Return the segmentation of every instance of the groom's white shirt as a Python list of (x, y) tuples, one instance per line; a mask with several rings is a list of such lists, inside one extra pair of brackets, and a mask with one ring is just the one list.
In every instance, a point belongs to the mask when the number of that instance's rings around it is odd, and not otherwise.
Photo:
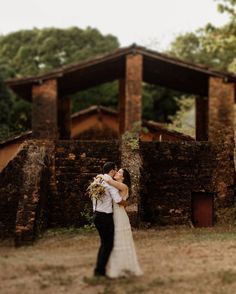
[[(95, 211), (95, 210), (100, 212), (111, 213), (113, 212), (112, 200), (113, 200), (117, 203), (120, 203), (118, 202), (122, 201), (122, 197), (119, 194), (119, 190), (114, 187), (110, 185), (104, 181), (103, 180), (101, 184), (106, 188), (106, 192), (104, 196), (101, 200), (97, 200), (97, 201), (93, 199), (93, 211)], [(105, 177), (112, 179), (110, 175), (106, 174), (105, 173)]]

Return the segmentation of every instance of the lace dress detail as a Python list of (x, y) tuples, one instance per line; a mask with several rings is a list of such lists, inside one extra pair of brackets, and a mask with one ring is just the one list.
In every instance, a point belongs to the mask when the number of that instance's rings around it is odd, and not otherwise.
[[(131, 227), (129, 219), (127, 214), (123, 206), (120, 206), (113, 201), (113, 214), (115, 230), (114, 237), (114, 245), (109, 260), (106, 273), (108, 277), (113, 278), (126, 276), (131, 275), (139, 276), (143, 274), (138, 262), (136, 251), (133, 239)], [(129, 197), (122, 197), (123, 199), (127, 199)]]

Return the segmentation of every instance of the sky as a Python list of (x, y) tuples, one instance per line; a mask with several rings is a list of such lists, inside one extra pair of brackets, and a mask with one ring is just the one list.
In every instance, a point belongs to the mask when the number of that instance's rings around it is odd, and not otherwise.
[(0, 0), (0, 34), (4, 35), (11, 32), (24, 29), (51, 27), (66, 28), (76, 26), (83, 29), (89, 26), (93, 28), (97, 28), (103, 35), (111, 34), (117, 37), (122, 47), (130, 45), (134, 43), (150, 48), (163, 50), (167, 49), (169, 45), (179, 34), (194, 31), (210, 22), (214, 25), (221, 26), (225, 24), (229, 19), (228, 15), (223, 15), (217, 12), (217, 3), (213, 0), (108, 0), (4, 0)]

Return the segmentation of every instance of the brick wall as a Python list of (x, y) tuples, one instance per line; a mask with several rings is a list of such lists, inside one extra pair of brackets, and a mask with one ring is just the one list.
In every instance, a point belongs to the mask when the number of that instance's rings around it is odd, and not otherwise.
[(214, 193), (215, 210), (234, 204), (234, 171), (233, 158), (231, 158), (226, 146), (217, 146), (209, 143), (193, 142), (176, 143), (164, 142), (141, 142), (140, 147), (143, 163), (141, 174), (141, 216), (142, 220), (158, 224), (181, 224), (188, 223), (191, 219), (191, 192), (207, 192)]
[(89, 222), (83, 212), (91, 212), (92, 207), (90, 199), (85, 195), (86, 189), (89, 183), (97, 173), (101, 173), (103, 164), (107, 161), (114, 161), (119, 165), (119, 146), (118, 141), (99, 141), (95, 142), (87, 141), (59, 141), (56, 145), (54, 154), (54, 145), (49, 141), (46, 145), (38, 140), (32, 140), (23, 146), (21, 151), (17, 155), (0, 174), (0, 238), (10, 237), (15, 238), (15, 245), (30, 244), (46, 227), (56, 227), (81, 226)]
[(19, 246), (20, 245), (31, 244), (43, 230), (47, 228), (48, 212), (48, 202), (50, 170), (51, 162), (50, 158), (54, 150), (54, 146), (53, 142), (49, 141), (30, 140), (25, 144), (24, 148), (27, 152), (27, 155), (25, 159), (22, 163), (22, 183), (19, 189), (19, 198), (15, 224), (15, 245)]
[[(55, 146), (52, 144), (46, 145), (42, 156), (42, 150), (39, 146), (39, 141), (33, 141), (26, 144), (18, 154), (0, 174), (0, 238), (15, 237), (16, 245), (31, 242), (44, 229), (50, 227), (58, 227), (81, 226), (89, 222), (83, 212), (91, 212), (91, 201), (85, 193), (89, 182), (97, 173), (101, 173), (103, 164), (107, 161), (114, 161), (119, 165), (120, 160), (119, 141), (71, 141), (58, 141)], [(216, 145), (204, 142), (184, 142), (180, 143), (168, 142), (140, 142), (140, 148), (142, 163), (140, 193), (141, 217), (143, 221), (147, 221), (157, 224), (181, 224), (189, 222), (191, 218), (191, 192), (198, 192), (214, 193), (214, 207), (216, 212), (225, 207), (233, 207), (234, 201), (234, 163), (230, 148), (226, 145)], [(29, 156), (34, 153), (34, 160)]]
[(0, 238), (13, 237), (15, 229), (16, 212), (17, 212), (19, 198), (20, 190), (19, 190), (22, 185), (23, 181), (22, 168), (22, 163), (25, 159), (27, 155), (27, 151), (24, 149), (19, 152), (15, 158), (8, 163), (7, 167), (3, 169), (3, 170), (0, 174)]
[(119, 148), (118, 141), (57, 141), (55, 152), (55, 166), (51, 182), (51, 193), (49, 201), (49, 209), (50, 213), (49, 218), (49, 226), (54, 227), (59, 226), (63, 227), (74, 226), (80, 226), (87, 223), (86, 217), (81, 214), (84, 212), (90, 212), (92, 208), (91, 201), (85, 193), (88, 185), (95, 175), (102, 172), (102, 166), (107, 161), (113, 161), (119, 164)]

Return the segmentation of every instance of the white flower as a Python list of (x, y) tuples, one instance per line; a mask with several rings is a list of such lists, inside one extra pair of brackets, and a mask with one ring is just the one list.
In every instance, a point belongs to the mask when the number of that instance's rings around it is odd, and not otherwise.
[(97, 199), (97, 200), (102, 198), (105, 195), (106, 191), (105, 187), (100, 183), (100, 179), (98, 178), (94, 178), (93, 182), (91, 182), (87, 189), (88, 194), (91, 199)]

